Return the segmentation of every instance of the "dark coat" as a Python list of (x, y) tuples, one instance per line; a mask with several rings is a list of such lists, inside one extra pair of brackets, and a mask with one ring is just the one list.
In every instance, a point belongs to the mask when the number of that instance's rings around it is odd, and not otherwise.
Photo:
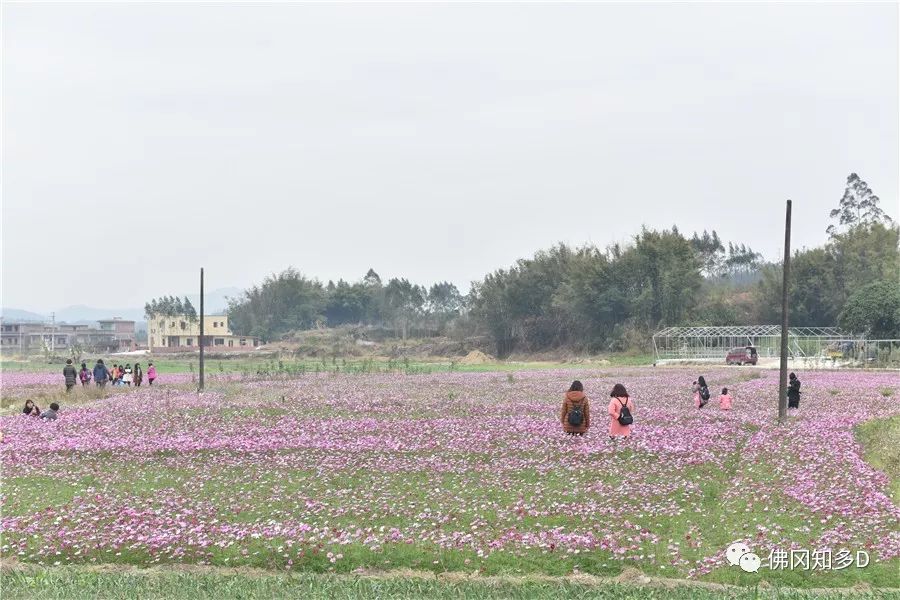
[(78, 377), (78, 373), (73, 365), (66, 365), (63, 370), (63, 374), (65, 378), (65, 383), (67, 386), (76, 384)]

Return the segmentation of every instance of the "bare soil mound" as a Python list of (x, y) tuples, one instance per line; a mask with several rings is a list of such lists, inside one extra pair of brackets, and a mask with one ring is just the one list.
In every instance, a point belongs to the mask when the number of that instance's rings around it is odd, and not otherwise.
[(495, 362), (495, 358), (478, 350), (474, 350), (470, 352), (463, 358), (459, 362), (462, 364), (486, 364)]

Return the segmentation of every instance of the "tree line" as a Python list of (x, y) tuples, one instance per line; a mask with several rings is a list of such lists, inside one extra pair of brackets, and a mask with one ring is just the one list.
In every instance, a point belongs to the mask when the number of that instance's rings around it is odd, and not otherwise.
[[(667, 325), (708, 325), (774, 323), (780, 322), (781, 264), (764, 262), (761, 255), (743, 243), (724, 242), (714, 230), (686, 236), (675, 227), (659, 230), (644, 228), (627, 244), (601, 248), (591, 245), (574, 248), (561, 243), (485, 276), (465, 296), (452, 284), (444, 281), (427, 288), (398, 277), (384, 282), (372, 268), (360, 281), (319, 282), (291, 269), (270, 276), (229, 303), (228, 316), (233, 331), (270, 340), (296, 330), (355, 324), (386, 328), (399, 337), (445, 335), (486, 335), (499, 356), (564, 347), (585, 351), (607, 351), (645, 347), (652, 332)], [(880, 200), (856, 174), (850, 176), (838, 209), (832, 211), (827, 241), (819, 247), (794, 251), (789, 298), (793, 325), (841, 325), (851, 331), (876, 337), (900, 337), (900, 251), (900, 231), (878, 206)]]
[(405, 339), (410, 335), (435, 335), (443, 333), (450, 322), (463, 314), (465, 299), (454, 284), (446, 282), (437, 283), (428, 288), (412, 283), (405, 278), (393, 278), (384, 283), (379, 275), (372, 269), (359, 281), (351, 283), (343, 280), (323, 284), (317, 280), (306, 277), (293, 267), (280, 273), (270, 275), (262, 283), (247, 290), (238, 298), (229, 300), (228, 315), (231, 329), (236, 332), (269, 340), (290, 331), (354, 324), (391, 328), (398, 337)]

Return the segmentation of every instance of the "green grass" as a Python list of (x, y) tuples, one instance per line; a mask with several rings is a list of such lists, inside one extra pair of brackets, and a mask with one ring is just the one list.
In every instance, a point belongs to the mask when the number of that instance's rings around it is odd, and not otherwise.
[[(260, 371), (273, 375), (323, 372), (360, 373), (401, 372), (411, 373), (458, 372), (502, 372), (526, 370), (571, 369), (592, 369), (609, 366), (645, 366), (654, 362), (651, 355), (613, 354), (606, 357), (574, 362), (544, 361), (499, 361), (483, 364), (462, 364), (459, 359), (447, 359), (439, 360), (336, 358), (272, 360), (263, 360), (251, 358), (214, 359), (206, 361), (206, 374), (213, 375), (224, 373), (235, 373), (253, 375)], [(152, 362), (161, 373), (181, 373), (198, 372), (198, 358), (145, 357), (119, 357), (126, 362), (139, 362), (146, 367), (147, 362)], [(0, 371), (59, 372), (66, 361), (63, 357), (49, 364), (45, 359), (34, 358), (27, 361), (0, 361)], [(82, 359), (92, 366), (96, 361), (96, 357)], [(104, 361), (109, 363), (121, 361), (110, 358)]]
[(886, 473), (890, 480), (891, 495), (895, 503), (900, 503), (900, 414), (886, 419), (875, 419), (859, 425), (856, 430), (857, 438), (863, 446), (865, 459), (876, 468)]
[[(389, 598), (420, 599), (554, 599), (559, 598), (625, 600), (716, 600), (721, 599), (744, 600), (771, 598), (786, 600), (805, 600), (815, 598), (847, 598), (844, 594), (790, 590), (747, 588), (706, 588), (695, 586), (664, 587), (649, 585), (637, 585), (595, 580), (533, 578), (505, 579), (423, 577), (412, 573), (402, 577), (363, 577), (307, 574), (291, 575), (232, 572), (140, 571), (107, 572), (71, 567), (50, 570), (5, 572), (1, 579), (4, 600), (21, 599), (74, 600), (93, 598), (111, 600), (140, 598), (192, 600), (196, 599), (240, 598), (245, 600), (278, 598), (329, 599)], [(857, 598), (897, 598), (886, 592), (872, 592), (851, 596)]]

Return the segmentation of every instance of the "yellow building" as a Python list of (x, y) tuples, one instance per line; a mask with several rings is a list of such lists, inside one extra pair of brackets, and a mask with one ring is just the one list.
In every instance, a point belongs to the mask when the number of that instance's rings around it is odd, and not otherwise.
[[(200, 327), (200, 318), (191, 319), (186, 316), (174, 316), (150, 315), (148, 322), (148, 345), (150, 351), (187, 351), (199, 349)], [(220, 350), (249, 350), (258, 345), (258, 339), (248, 336), (236, 336), (228, 329), (228, 317), (223, 315), (209, 315), (204, 317), (204, 347)]]

